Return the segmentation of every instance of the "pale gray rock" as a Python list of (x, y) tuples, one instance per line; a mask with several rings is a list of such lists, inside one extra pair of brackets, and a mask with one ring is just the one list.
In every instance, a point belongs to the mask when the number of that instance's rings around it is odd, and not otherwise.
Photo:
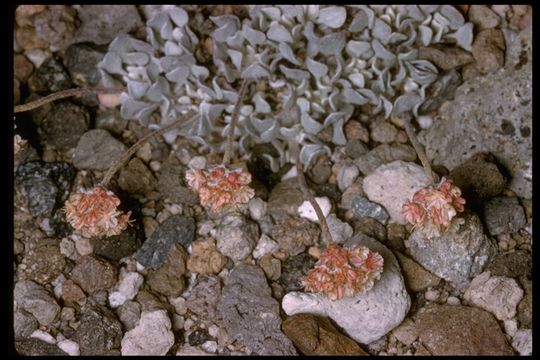
[(516, 332), (513, 338), (512, 342), (512, 346), (515, 350), (519, 352), (520, 355), (525, 356), (530, 356), (532, 353), (532, 329), (521, 329)]
[(61, 309), (52, 295), (43, 287), (31, 281), (21, 280), (16, 283), (15, 285), (13, 294), (14, 300), (20, 308), (33, 315), (41, 325), (49, 326), (58, 318)]
[(359, 173), (359, 170), (357, 166), (353, 164), (342, 166), (338, 173), (337, 177), (337, 181), (339, 189), (343, 192), (344, 191), (351, 186), (358, 177)]
[(366, 197), (356, 197), (352, 203), (352, 209), (354, 213), (357, 217), (370, 217), (375, 219), (381, 223), (385, 225), (389, 218), (389, 216), (385, 209), (380, 205), (374, 202), (369, 201)]
[(215, 237), (217, 241), (217, 248), (222, 254), (231, 258), (232, 260), (237, 261), (245, 259), (252, 252), (256, 245), (259, 238), (259, 230), (257, 224), (241, 215), (233, 214), (224, 217), (221, 221), (215, 233)]
[(333, 243), (341, 244), (348, 240), (353, 234), (353, 228), (347, 223), (340, 220), (336, 215), (337, 214), (331, 213), (333, 214), (328, 215), (326, 219), (327, 223), (332, 239)]
[(390, 250), (377, 241), (362, 234), (358, 234), (345, 244), (345, 248), (357, 243), (366, 246), (382, 255), (384, 259), (384, 267), (381, 277), (367, 293), (357, 295), (351, 298), (345, 298), (335, 301), (330, 300), (324, 295), (316, 293), (291, 292), (285, 295), (282, 301), (282, 307), (289, 316), (300, 313), (311, 313), (329, 317), (351, 337), (360, 343), (367, 344), (379, 339), (400, 324), (406, 316), (411, 304), (411, 300), (407, 292), (398, 262)]
[(93, 129), (83, 134), (80, 138), (72, 157), (73, 164), (77, 169), (86, 170), (91, 170), (106, 171), (117, 162), (126, 150), (126, 146), (109, 134), (106, 130), (100, 129)]
[(174, 335), (171, 329), (171, 322), (165, 310), (157, 310), (153, 311), (143, 311), (138, 325), (131, 330), (125, 333), (121, 343), (121, 351), (122, 355), (165, 355), (174, 343)]
[(357, 158), (354, 162), (362, 174), (367, 175), (375, 171), (379, 166), (399, 160), (406, 161), (413, 161), (417, 158), (416, 153), (411, 146), (403, 144), (382, 144), (369, 151), (368, 153)]
[(303, 203), (304, 199), (303, 193), (299, 188), (298, 182), (296, 178), (292, 179), (288, 179), (277, 184), (270, 193), (267, 205), (268, 205), (268, 213), (275, 219), (291, 216), (298, 216), (298, 207)]
[(18, 309), (14, 311), (13, 323), (14, 335), (15, 339), (28, 338), (38, 327), (38, 321), (29, 313), (23, 310)]
[(484, 219), (486, 227), (490, 234), (494, 236), (504, 233), (514, 233), (516, 232), (526, 225), (526, 219), (524, 209), (519, 203), (518, 199), (514, 197), (496, 197), (487, 201), (484, 206)]

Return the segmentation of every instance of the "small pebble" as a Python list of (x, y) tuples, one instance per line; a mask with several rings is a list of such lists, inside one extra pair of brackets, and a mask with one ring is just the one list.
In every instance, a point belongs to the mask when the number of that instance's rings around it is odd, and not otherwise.
[(215, 338), (218, 336), (219, 332), (219, 327), (217, 325), (213, 324), (208, 328), (208, 331), (209, 335)]
[(120, 105), (120, 94), (98, 94), (98, 99), (101, 105), (107, 108), (114, 108)]
[(460, 305), (460, 301), (457, 297), (451, 296), (450, 295), (447, 299), (447, 304), (452, 305)]
[(425, 294), (425, 299), (429, 301), (435, 301), (439, 299), (440, 293), (438, 290), (427, 290)]
[(510, 319), (504, 321), (504, 327), (506, 334), (507, 334), (512, 337), (516, 334), (518, 328), (516, 319)]
[(193, 328), (194, 324), (194, 321), (192, 319), (188, 318), (187, 320), (186, 318), (184, 325), (184, 329), (187, 333), (189, 331)]
[(424, 116), (419, 116), (417, 119), (418, 123), (422, 129), (426, 129), (432, 126), (433, 122), (433, 118), (431, 116), (423, 115)]
[(216, 353), (217, 351), (217, 342), (215, 341), (209, 341), (211, 340), (204, 342), (201, 346), (202, 349), (209, 353)]
[(36, 338), (48, 343), (52, 344), (56, 344), (56, 339), (50, 334), (42, 330), (38, 329), (37, 329), (29, 336), (32, 338)]
[(161, 162), (160, 162), (156, 160), (152, 160), (154, 161), (150, 161), (149, 165), (152, 171), (157, 172), (160, 170), (161, 166)]
[(308, 254), (314, 258), (317, 259), (319, 259), (321, 252), (320, 248), (315, 246), (311, 246), (308, 251)]
[(194, 156), (188, 163), (188, 167), (191, 169), (197, 170), (201, 170), (205, 168), (207, 163), (206, 158), (202, 156)]
[(58, 342), (57, 345), (58, 347), (71, 356), (78, 356), (80, 355), (80, 351), (78, 343), (77, 343), (72, 340), (66, 339), (63, 340)]
[(183, 316), (177, 314), (173, 314), (172, 321), (172, 327), (174, 331), (179, 330), (184, 328), (185, 324), (185, 320)]

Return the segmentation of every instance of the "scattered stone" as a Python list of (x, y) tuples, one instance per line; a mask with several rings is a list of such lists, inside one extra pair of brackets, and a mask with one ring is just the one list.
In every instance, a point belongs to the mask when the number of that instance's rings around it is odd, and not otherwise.
[(47, 9), (46, 5), (19, 5), (15, 10), (15, 18), (16, 22), (19, 27), (32, 26), (35, 15)]
[(76, 147), (72, 158), (74, 166), (78, 169), (85, 170), (92, 170), (105, 171), (112, 167), (121, 157), (126, 150), (126, 146), (109, 134), (106, 130), (100, 129), (93, 129), (83, 134)]
[(188, 309), (199, 316), (205, 319), (212, 320), (219, 316), (217, 308), (221, 295), (221, 285), (219, 277), (212, 275), (199, 275), (196, 285), (192, 289), (186, 303)]
[(491, 73), (501, 68), (504, 64), (505, 51), (506, 47), (503, 33), (497, 29), (485, 29), (476, 34), (472, 47), (472, 53), (477, 65), (478, 70), (483, 74)]
[(267, 204), (265, 201), (258, 197), (254, 197), (249, 201), (248, 206), (249, 212), (252, 219), (257, 221), (260, 220), (266, 215), (267, 211)]
[(122, 355), (165, 355), (174, 343), (174, 336), (171, 330), (171, 322), (165, 310), (156, 310), (154, 311), (143, 311), (138, 325), (124, 334), (121, 343), (121, 351)]
[(205, 341), (201, 346), (202, 349), (208, 353), (212, 354), (216, 353), (218, 349), (218, 345), (216, 341)]
[(431, 301), (433, 302), (439, 300), (439, 299), (441, 295), (440, 291), (432, 289), (425, 292), (425, 298), (427, 301)]
[(123, 277), (119, 284), (118, 283), (117, 289), (109, 294), (109, 303), (112, 308), (116, 308), (124, 303), (128, 300), (134, 299), (144, 281), (143, 276), (136, 272), (127, 272)]
[(508, 320), (505, 320), (503, 323), (506, 334), (512, 337), (515, 336), (516, 332), (517, 332), (518, 326), (516, 319), (512, 319)]
[(348, 210), (352, 209), (352, 205), (353, 201), (356, 197), (364, 196), (363, 187), (363, 178), (357, 178), (357, 180), (347, 189), (343, 192), (339, 206), (340, 208)]
[[(319, 223), (319, 219), (310, 201), (306, 200), (298, 207), (297, 211), (300, 217), (305, 218), (313, 222)], [(319, 206), (325, 218), (330, 213), (331, 207), (331, 203), (329, 197), (315, 197), (315, 200)]]
[(368, 130), (358, 121), (353, 120), (349, 120), (345, 125), (344, 129), (345, 135), (348, 141), (348, 142), (356, 140), (359, 140), (366, 144), (369, 143), (370, 139)]
[(488, 6), (484, 5), (471, 5), (468, 12), (468, 17), (469, 21), (473, 23), (477, 30), (482, 30), (497, 27), (500, 23), (500, 17), (492, 10)]
[(222, 218), (215, 233), (215, 237), (217, 240), (217, 247), (222, 254), (230, 258), (234, 261), (239, 261), (244, 259), (249, 256), (255, 247), (259, 238), (259, 230), (256, 223), (240, 215), (227, 215)]
[(264, 256), (268, 254), (271, 254), (279, 250), (279, 244), (275, 241), (273, 240), (265, 234), (262, 234), (252, 254), (255, 259), (259, 259)]
[(327, 223), (331, 236), (333, 242), (339, 244), (346, 242), (353, 234), (353, 228), (347, 223), (340, 220), (336, 215), (337, 214), (331, 213), (326, 219)]
[(316, 260), (306, 253), (304, 252), (298, 255), (287, 257), (282, 264), (282, 275), (278, 281), (283, 287), (285, 292), (296, 291), (303, 289), (301, 282), (307, 274), (307, 272), (313, 268)]
[(48, 59), (35, 71), (33, 76), (30, 79), (34, 81), (33, 87), (37, 90), (41, 90), (41, 92), (47, 92), (51, 93), (69, 89), (73, 87), (72, 81), (68, 73), (59, 58), (53, 57)]
[(419, 292), (424, 290), (430, 287), (435, 287), (439, 284), (441, 279), (427, 271), (421, 266), (413, 260), (398, 251), (393, 251), (394, 254), (398, 260), (401, 267), (404, 279), (408, 289), (414, 292)]
[(429, 304), (420, 310), (415, 323), (419, 333), (420, 340), (431, 355), (513, 355), (513, 351), (509, 345), (497, 321), (490, 313), (478, 308), (463, 306)]
[(158, 184), (157, 188), (164, 198), (169, 200), (174, 203), (193, 205), (199, 203), (198, 195), (186, 187), (183, 179), (185, 178), (185, 168), (176, 157), (172, 156), (163, 162), (158, 177)]
[(270, 232), (270, 237), (276, 241), (279, 245), (280, 250), (291, 256), (297, 255), (304, 251), (309, 246), (314, 243), (319, 239), (320, 231), (319, 227), (307, 220), (296, 217), (278, 219)]
[(458, 47), (439, 44), (435, 44), (428, 47), (421, 47), (418, 51), (418, 58), (430, 61), (435, 65), (444, 71), (453, 69), (464, 65), (473, 62), (474, 59), (470, 52), (464, 50)]
[(31, 281), (21, 280), (16, 282), (13, 293), (13, 298), (15, 302), (20, 308), (34, 316), (41, 325), (49, 326), (49, 325), (53, 324), (60, 314), (60, 307), (48, 291), (43, 287)]
[(528, 356), (532, 355), (532, 329), (519, 329), (513, 338), (512, 343), (513, 348), (522, 356)]
[(67, 279), (62, 284), (62, 298), (65, 305), (73, 307), (77, 307), (83, 304), (83, 303), (86, 298), (86, 296), (80, 287), (71, 280)]
[(449, 296), (446, 301), (447, 304), (450, 305), (459, 305), (461, 304), (460, 299), (454, 296)]
[(201, 345), (207, 341), (211, 339), (206, 329), (199, 328), (194, 331), (187, 337), (189, 345), (193, 346), (197, 346)]
[(286, 319), (283, 323), (283, 331), (292, 341), (302, 354), (307, 355), (369, 355), (358, 344), (348, 337), (340, 333), (336, 327), (330, 322), (328, 318), (311, 314), (297, 314)]
[(77, 343), (73, 341), (68, 339), (65, 339), (58, 342), (57, 345), (61, 350), (65, 351), (68, 355), (73, 356), (78, 356), (80, 355), (80, 351), (79, 346)]
[(296, 351), (291, 342), (281, 331), (281, 319), (279, 313), (279, 303), (273, 298), (262, 269), (254, 265), (238, 264), (231, 272), (226, 281), (218, 307), (221, 314), (226, 331), (242, 343), (255, 355), (297, 355)]
[(125, 301), (116, 311), (116, 312), (120, 321), (124, 327), (126, 331), (131, 330), (137, 326), (139, 321), (141, 310), (141, 306), (138, 302), (132, 301)]
[(75, 84), (82, 87), (82, 86), (97, 85), (101, 79), (100, 74), (96, 65), (104, 58), (104, 53), (97, 50), (86, 44), (75, 44), (68, 47), (65, 52), (64, 58), (64, 62)]
[(78, 10), (78, 17), (81, 21), (81, 25), (75, 35), (76, 42), (91, 42), (98, 45), (102, 45), (110, 43), (114, 38), (123, 33), (128, 33), (137, 29), (143, 26), (143, 24), (137, 9), (134, 5), (82, 5)]
[(198, 273), (202, 275), (219, 273), (223, 268), (227, 262), (227, 258), (220, 253), (215, 245), (215, 241), (211, 238), (202, 238), (204, 239), (199, 239), (193, 242), (192, 247), (192, 252), (189, 257), (187, 264), (187, 267), (189, 271)]
[(414, 230), (405, 244), (413, 259), (429, 271), (442, 278), (453, 283), (459, 287), (465, 287), (470, 283), (470, 279), (480, 273), (485, 268), (496, 251), (496, 247), (493, 241), (484, 234), (481, 222), (477, 215), (466, 211), (461, 217), (465, 222), (458, 227), (450, 227), (442, 236), (429, 239), (420, 230)]
[(296, 178), (283, 181), (277, 184), (270, 193), (268, 201), (268, 212), (274, 219), (278, 219), (290, 216), (298, 216), (297, 208), (304, 202), (304, 197), (302, 192), (299, 188), (298, 182)]
[(374, 122), (372, 123), (371, 134), (371, 139), (376, 142), (383, 143), (391, 143), (397, 140), (398, 129), (389, 122), (383, 119), (384, 120)]
[(509, 19), (509, 26), (511, 29), (518, 30), (529, 28), (532, 22), (532, 7), (529, 5), (511, 5), (511, 7), (508, 11), (507, 15)]
[(107, 131), (116, 136), (120, 136), (127, 126), (128, 120), (123, 118), (120, 114), (120, 111), (117, 109), (108, 109), (104, 111), (98, 111), (95, 120), (95, 125), (96, 129), (103, 129)]
[(13, 58), (13, 66), (14, 76), (20, 83), (25, 84), (28, 79), (32, 73), (34, 69), (33, 65), (25, 56), (20, 54), (16, 54)]
[(376, 281), (372, 289), (366, 293), (360, 293), (353, 297), (332, 301), (322, 294), (314, 293), (291, 292), (285, 295), (282, 301), (282, 307), (289, 316), (300, 313), (311, 313), (329, 317), (350, 336), (356, 341), (365, 344), (378, 340), (402, 322), (410, 307), (411, 301), (406, 289), (399, 265), (394, 255), (382, 244), (362, 234), (358, 234), (343, 246), (347, 247), (357, 243), (379, 253), (384, 259), (384, 269), (380, 279)]
[(364, 178), (363, 185), (363, 190), (369, 199), (385, 207), (392, 220), (400, 224), (408, 223), (402, 213), (402, 207), (406, 200), (411, 199), (415, 192), (421, 188), (428, 185), (428, 180), (423, 168), (416, 164), (402, 161), (395, 161), (379, 167), (369, 175)]
[(122, 335), (122, 327), (120, 323), (113, 312), (104, 306), (87, 302), (82, 308), (80, 314), (80, 323), (73, 337), (73, 338), (79, 345), (81, 355), (109, 355), (111, 351), (119, 348)]
[(418, 332), (414, 322), (410, 318), (406, 318), (399, 326), (394, 329), (391, 333), (397, 340), (404, 344), (408, 346), (412, 345), (418, 337)]
[(61, 274), (66, 264), (66, 260), (60, 251), (58, 240), (54, 239), (42, 239), (34, 244), (36, 245), (31, 247), (27, 244), (24, 257), (18, 270), (24, 269), (20, 273), (19, 279), (36, 281), (35, 282), (42, 285), (49, 283)]
[(37, 33), (39, 37), (45, 40), (49, 43), (49, 49), (55, 52), (64, 50), (68, 46), (74, 41), (73, 37), (77, 27), (76, 11), (72, 6), (60, 5), (49, 5), (46, 10), (36, 15), (33, 22)]
[(91, 294), (103, 290), (108, 290), (116, 284), (117, 278), (117, 268), (104, 259), (100, 259), (92, 256), (82, 256), (78, 261), (76, 265), (72, 270), (71, 279), (76, 283), (87, 293)]
[(402, 144), (382, 144), (369, 151), (368, 153), (355, 159), (355, 163), (363, 175), (368, 175), (375, 171), (379, 166), (399, 160), (409, 162), (416, 160), (416, 154), (414, 150), (411, 146)]
[(188, 248), (193, 240), (195, 235), (195, 223), (192, 217), (178, 215), (173, 215), (161, 224), (144, 243), (140, 249), (136, 252), (135, 257), (138, 262), (144, 266), (154, 269), (158, 269), (163, 265), (172, 246), (175, 243), (182, 245), (184, 248)]
[(339, 188), (342, 192), (349, 188), (355, 181), (359, 177), (359, 172), (358, 167), (353, 164), (349, 164), (341, 167), (337, 175), (337, 183)]
[(167, 257), (163, 265), (156, 270), (149, 270), (146, 280), (146, 284), (153, 290), (162, 294), (175, 297), (179, 296), (185, 288), (186, 285), (184, 275), (186, 272), (186, 265), (188, 256), (189, 256), (182, 246), (178, 244), (173, 244), (170, 249)]
[(317, 184), (325, 184), (328, 180), (332, 173), (332, 163), (326, 155), (318, 157), (313, 166), (309, 169), (308, 174), (310, 180)]
[(519, 322), (521, 328), (532, 328), (532, 281), (524, 277), (520, 277), (520, 283), (525, 292), (525, 295), (519, 304), (517, 309), (518, 313), (517, 318)]
[(152, 191), (156, 186), (158, 182), (146, 165), (138, 158), (134, 157), (120, 172), (118, 183), (120, 187), (128, 193), (133, 194), (146, 194)]
[(516, 232), (526, 225), (527, 222), (523, 208), (516, 197), (496, 197), (486, 201), (484, 209), (484, 221), (489, 232), (493, 236), (505, 233), (514, 233)]
[(389, 216), (385, 209), (380, 205), (374, 202), (369, 201), (367, 198), (360, 196), (357, 197), (352, 200), (352, 210), (357, 217), (370, 217), (375, 219), (381, 223), (386, 224), (389, 218)]
[(60, 349), (57, 345), (48, 343), (38, 339), (33, 338), (15, 341), (15, 348), (19, 355), (28, 356), (65, 356), (69, 354)]
[(269, 253), (260, 259), (259, 265), (263, 270), (266, 276), (269, 280), (274, 281), (280, 277), (281, 273), (281, 262), (277, 259), (273, 257)]
[(361, 156), (366, 154), (369, 150), (369, 149), (362, 141), (358, 140), (351, 140), (353, 141), (348, 141), (345, 147), (345, 155), (353, 159), (355, 159)]
[(13, 322), (14, 336), (16, 340), (27, 338), (38, 328), (38, 322), (34, 316), (27, 312), (21, 309), (16, 309), (18, 310), (14, 310), (13, 318)]
[(118, 261), (123, 258), (131, 255), (140, 248), (144, 240), (144, 237), (138, 223), (134, 223), (128, 227), (118, 235), (97, 237), (93, 237), (90, 239), (90, 243), (93, 249), (93, 253), (106, 259), (113, 261)]
[(481, 308), (494, 314), (496, 318), (502, 321), (512, 319), (516, 314), (516, 308), (523, 296), (523, 291), (514, 279), (500, 276), (490, 276), (490, 272), (484, 272), (474, 278), (469, 287), (464, 294), (464, 299)]

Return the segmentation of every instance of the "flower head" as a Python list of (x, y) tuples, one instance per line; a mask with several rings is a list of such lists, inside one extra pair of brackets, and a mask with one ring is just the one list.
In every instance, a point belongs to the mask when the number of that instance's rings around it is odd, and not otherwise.
[(449, 180), (443, 178), (437, 187), (432, 186), (420, 189), (413, 195), (412, 200), (407, 200), (402, 209), (406, 220), (417, 228), (422, 229), (428, 237), (439, 236), (447, 230), (452, 224), (456, 222), (454, 218), (458, 212), (464, 212), (465, 199), (461, 197), (461, 190)]
[(100, 186), (97, 186), (89, 190), (83, 190), (77, 193), (71, 195), (65, 204), (64, 209), (67, 221), (74, 227), (76, 231), (87, 237), (100, 236), (104, 235), (111, 236), (120, 234), (128, 225), (131, 212), (124, 214), (116, 208), (121, 202), (114, 193)]
[(307, 291), (320, 292), (325, 294), (332, 300), (338, 300), (344, 297), (351, 297), (358, 293), (366, 292), (372, 288), (376, 280), (380, 278), (383, 269), (384, 261), (383, 257), (379, 254), (363, 246), (355, 245), (347, 249), (343, 249), (339, 245), (331, 244), (323, 251), (314, 269), (309, 271), (306, 278), (302, 283)]
[(243, 172), (241, 168), (231, 169), (222, 164), (210, 166), (206, 169), (199, 170), (195, 169), (191, 169), (186, 172), (186, 179), (189, 187), (199, 194), (200, 199), (202, 206), (210, 206), (212, 210), (217, 210), (223, 207), (229, 206), (241, 203), (247, 203), (254, 195), (254, 190), (247, 185), (251, 182), (251, 176), (248, 172)]

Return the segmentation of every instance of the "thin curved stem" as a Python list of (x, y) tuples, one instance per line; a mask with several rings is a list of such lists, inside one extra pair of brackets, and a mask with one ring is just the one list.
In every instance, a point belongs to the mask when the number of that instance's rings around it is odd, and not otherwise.
[(321, 233), (323, 241), (326, 245), (332, 243), (332, 237), (325, 217), (319, 205), (310, 191), (307, 184), (303, 171), (302, 165), (300, 161), (299, 152), (299, 147), (298, 143), (293, 140), (288, 141), (290, 153), (292, 157), (295, 161), (297, 172), (297, 176), (300, 187), (304, 195), (304, 197), (308, 199), (315, 211), (317, 215), (321, 229)]
[(424, 150), (423, 146), (418, 142), (414, 129), (413, 130), (410, 120), (406, 117), (402, 117), (406, 133), (414, 148), (424, 168), (427, 177), (430, 184), (433, 184), (434, 180), (433, 173), (431, 167)]
[(140, 139), (126, 151), (118, 161), (108, 170), (103, 179), (100, 183), (101, 186), (106, 187), (109, 182), (117, 171), (122, 167), (124, 163), (128, 161), (131, 156), (146, 142), (152, 137), (166, 132), (181, 123), (185, 121), (189, 117), (189, 122), (198, 116), (200, 116), (193, 111), (190, 112), (181, 117), (170, 124), (160, 129), (158, 129), (146, 135)]
[(244, 79), (241, 85), (238, 98), (233, 111), (231, 118), (230, 126), (228, 134), (225, 153), (222, 161), (224, 165), (228, 165), (231, 160), (233, 151), (234, 135), (235, 129), (237, 122), (241, 105), (246, 91), (248, 80)]
[(78, 96), (88, 94), (116, 93), (120, 93), (124, 90), (115, 89), (101, 88), (75, 88), (56, 92), (44, 97), (28, 103), (20, 105), (14, 106), (14, 113), (26, 112), (37, 108), (46, 104), (57, 100), (74, 96)]

